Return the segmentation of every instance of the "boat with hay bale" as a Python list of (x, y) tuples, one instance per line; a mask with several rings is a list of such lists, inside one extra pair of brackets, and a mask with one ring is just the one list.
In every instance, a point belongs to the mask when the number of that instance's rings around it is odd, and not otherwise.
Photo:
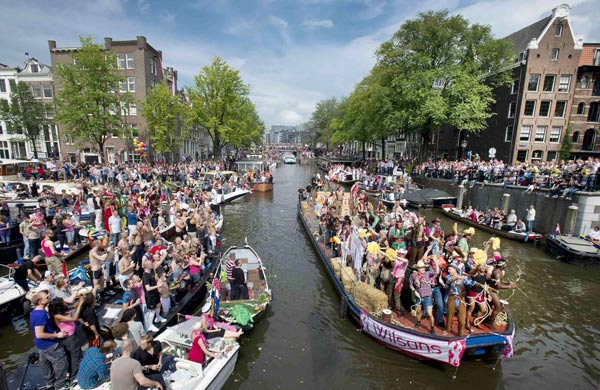
[[(514, 336), (515, 326), (509, 311), (505, 307), (504, 324), (500, 320), (491, 325), (481, 324), (479, 328), (473, 327), (469, 336), (458, 336), (458, 319), (452, 319), (451, 332), (445, 333), (438, 327), (430, 329), (429, 325), (415, 327), (415, 321), (411, 316), (411, 310), (405, 310), (413, 304), (403, 301), (404, 311), (399, 314), (390, 310), (387, 294), (361, 279), (355, 269), (347, 264), (348, 255), (352, 250), (347, 251), (342, 257), (338, 257), (332, 249), (332, 245), (321, 237), (315, 204), (319, 202), (318, 195), (314, 203), (309, 203), (300, 196), (298, 207), (298, 216), (324, 268), (340, 297), (340, 317), (349, 316), (360, 325), (360, 330), (386, 347), (409, 355), (418, 359), (439, 362), (458, 368), (464, 360), (483, 360), (498, 363), (502, 357), (507, 358), (512, 357), (512, 340)], [(401, 299), (411, 301), (407, 273)], [(341, 211), (340, 217), (348, 215), (348, 211)], [(357, 266), (362, 269), (362, 262)]]

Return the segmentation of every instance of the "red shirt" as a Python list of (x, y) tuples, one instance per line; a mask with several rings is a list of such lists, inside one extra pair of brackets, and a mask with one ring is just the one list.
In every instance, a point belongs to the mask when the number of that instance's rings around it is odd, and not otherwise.
[(194, 339), (193, 342), (189, 355), (188, 360), (198, 363), (203, 364), (205, 360), (205, 355), (203, 351), (198, 344), (199, 339), (200, 340), (201, 338), (205, 346), (206, 344), (206, 339), (203, 333), (199, 333)]

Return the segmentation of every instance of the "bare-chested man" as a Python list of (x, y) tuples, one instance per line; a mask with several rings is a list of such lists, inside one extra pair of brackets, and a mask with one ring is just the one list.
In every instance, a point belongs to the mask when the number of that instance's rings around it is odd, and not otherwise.
[(101, 292), (104, 287), (104, 281), (103, 266), (108, 256), (108, 254), (100, 241), (96, 240), (92, 242), (92, 248), (89, 253), (89, 257), (90, 265), (92, 273), (93, 285), (93, 291), (95, 297), (99, 289)]

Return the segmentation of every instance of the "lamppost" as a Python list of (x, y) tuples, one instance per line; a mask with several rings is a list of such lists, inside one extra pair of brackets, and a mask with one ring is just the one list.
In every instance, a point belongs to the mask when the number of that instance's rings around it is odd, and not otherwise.
[(460, 144), (460, 145), (462, 149), (462, 159), (464, 159), (466, 155), (466, 149), (468, 142), (466, 139), (463, 139)]

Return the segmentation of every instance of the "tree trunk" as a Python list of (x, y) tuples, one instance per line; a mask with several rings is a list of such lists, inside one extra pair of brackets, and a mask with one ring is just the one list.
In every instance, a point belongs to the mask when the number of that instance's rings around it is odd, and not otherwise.
[(30, 139), (31, 144), (32, 142), (33, 150), (33, 157), (34, 159), (38, 159), (38, 154), (37, 147), (35, 141), (35, 139)]
[(363, 160), (366, 160), (366, 143), (364, 140), (362, 143), (362, 150)]
[(385, 138), (382, 138), (381, 141), (382, 152), (381, 159), (384, 160), (385, 160), (386, 156), (385, 145)]

